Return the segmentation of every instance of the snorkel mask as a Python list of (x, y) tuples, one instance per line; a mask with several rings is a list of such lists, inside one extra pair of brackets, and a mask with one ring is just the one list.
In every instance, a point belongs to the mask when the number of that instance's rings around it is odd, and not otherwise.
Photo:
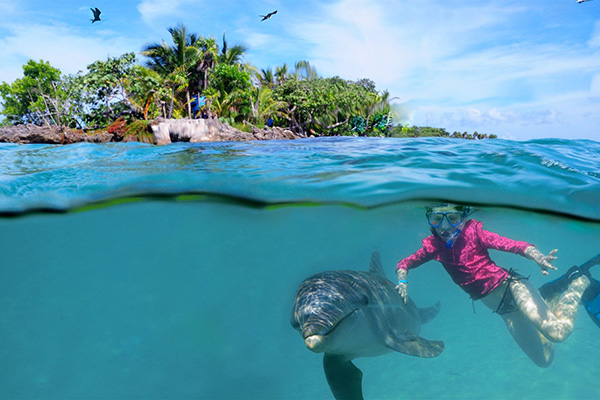
[(447, 249), (451, 249), (456, 240), (460, 235), (469, 215), (470, 209), (469, 207), (446, 203), (436, 204), (437, 205), (427, 207), (426, 218), (434, 234), (444, 241)]

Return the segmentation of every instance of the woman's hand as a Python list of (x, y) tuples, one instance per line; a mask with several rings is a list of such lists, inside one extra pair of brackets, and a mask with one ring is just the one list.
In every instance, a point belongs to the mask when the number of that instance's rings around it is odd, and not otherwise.
[(395, 287), (398, 292), (406, 304), (408, 302), (407, 285), (407, 283), (397, 283), (399, 284)]
[(556, 260), (558, 258), (554, 255), (557, 251), (557, 249), (553, 249), (548, 255), (545, 255), (538, 250), (535, 246), (529, 246), (525, 251), (525, 255), (530, 259), (534, 260), (540, 267), (542, 271), (542, 274), (547, 275), (549, 274), (548, 269), (557, 270), (557, 268), (552, 265), (552, 261)]
[(408, 301), (407, 285), (408, 283), (406, 279), (407, 275), (407, 270), (403, 269), (399, 269), (395, 272), (397, 272), (398, 282), (397, 286), (395, 288), (398, 292), (406, 304)]

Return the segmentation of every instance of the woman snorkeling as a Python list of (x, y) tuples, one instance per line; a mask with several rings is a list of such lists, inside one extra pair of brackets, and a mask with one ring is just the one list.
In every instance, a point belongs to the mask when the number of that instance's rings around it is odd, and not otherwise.
[(596, 298), (600, 292), (597, 281), (593, 280), (589, 274), (589, 266), (571, 268), (564, 276), (540, 288), (541, 294), (524, 276), (497, 266), (490, 258), (488, 248), (521, 255), (535, 261), (541, 269), (542, 274), (547, 275), (549, 270), (556, 270), (552, 263), (556, 258), (556, 248), (546, 256), (530, 243), (513, 240), (483, 229), (481, 222), (468, 219), (470, 207), (444, 203), (427, 207), (426, 217), (433, 233), (423, 240), (421, 249), (398, 263), (396, 269), (398, 280), (397, 290), (406, 302), (408, 283), (406, 279), (408, 271), (430, 260), (439, 261), (455, 283), (475, 300), (480, 300), (489, 308), (501, 316), (516, 342), (529, 358), (539, 367), (547, 367), (552, 363), (554, 354), (553, 342), (562, 342), (572, 333), (581, 298)]

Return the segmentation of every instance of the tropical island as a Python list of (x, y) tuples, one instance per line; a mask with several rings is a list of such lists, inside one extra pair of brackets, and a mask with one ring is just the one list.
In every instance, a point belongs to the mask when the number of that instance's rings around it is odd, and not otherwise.
[(322, 78), (308, 61), (299, 61), (291, 68), (286, 64), (274, 68), (260, 69), (242, 60), (247, 48), (239, 44), (230, 46), (224, 34), (221, 46), (215, 38), (190, 33), (184, 25), (168, 28), (172, 45), (163, 40), (145, 45), (139, 53), (147, 59), (143, 66), (134, 52), (87, 65), (87, 72), (65, 75), (47, 62), (30, 60), (23, 67), (23, 76), (12, 83), (3, 82), (0, 87), (2, 105), (0, 125), (0, 142), (35, 143), (57, 143), (125, 141), (138, 141), (160, 144), (178, 140), (183, 141), (288, 139), (316, 136), (341, 136), (417, 137), (430, 136), (475, 139), (495, 138), (495, 135), (448, 132), (443, 128), (419, 127), (395, 124), (389, 91), (377, 91), (374, 81), (367, 79), (350, 81), (337, 77)]

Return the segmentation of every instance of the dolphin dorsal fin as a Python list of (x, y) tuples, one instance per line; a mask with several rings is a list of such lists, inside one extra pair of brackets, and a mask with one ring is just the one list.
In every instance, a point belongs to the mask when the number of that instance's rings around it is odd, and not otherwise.
[(380, 253), (376, 250), (372, 253), (369, 271), (369, 272), (385, 277), (385, 273), (382, 266)]

